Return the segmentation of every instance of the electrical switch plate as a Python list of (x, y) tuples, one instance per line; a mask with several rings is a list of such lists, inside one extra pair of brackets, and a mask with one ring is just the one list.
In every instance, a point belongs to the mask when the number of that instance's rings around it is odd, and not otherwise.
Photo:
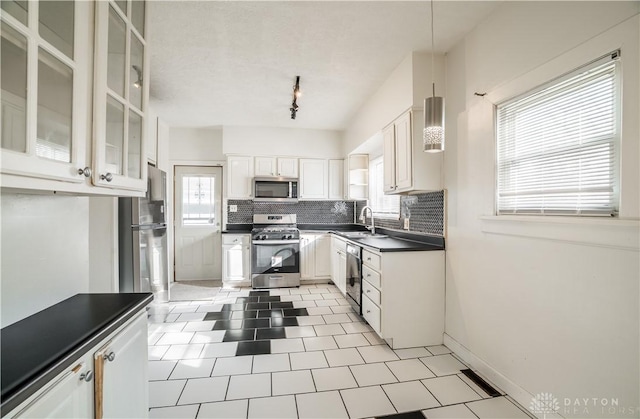
[(229, 212), (237, 212), (238, 208), (237, 209), (237, 205), (230, 205), (229, 208)]
[(404, 218), (404, 229), (408, 229), (407, 230), (410, 228), (410, 219), (408, 218)]

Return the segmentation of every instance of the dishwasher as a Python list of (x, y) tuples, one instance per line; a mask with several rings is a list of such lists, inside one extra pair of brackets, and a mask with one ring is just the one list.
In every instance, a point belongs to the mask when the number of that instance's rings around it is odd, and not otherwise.
[(347, 300), (358, 314), (362, 315), (361, 305), (362, 289), (361, 285), (362, 277), (361, 247), (348, 243), (346, 249), (346, 282)]

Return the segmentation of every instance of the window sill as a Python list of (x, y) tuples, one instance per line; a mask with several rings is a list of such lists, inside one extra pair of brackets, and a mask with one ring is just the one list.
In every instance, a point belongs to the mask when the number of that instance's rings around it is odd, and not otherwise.
[(481, 216), (482, 232), (490, 234), (503, 235), (570, 243), (575, 244), (610, 248), (629, 251), (640, 251), (640, 220), (600, 218), (533, 216), (522, 216), (502, 215), (500, 216)]

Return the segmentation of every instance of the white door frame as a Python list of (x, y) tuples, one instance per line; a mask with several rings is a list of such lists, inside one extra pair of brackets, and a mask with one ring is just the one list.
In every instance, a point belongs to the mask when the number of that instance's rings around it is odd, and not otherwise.
[(222, 167), (222, 190), (223, 204), (222, 213), (223, 223), (221, 227), (225, 228), (226, 224), (226, 184), (225, 180), (226, 172), (226, 161), (222, 160), (213, 160), (209, 161), (197, 160), (170, 160), (169, 165), (170, 169), (167, 174), (167, 181), (170, 186), (168, 189), (167, 204), (167, 221), (169, 265), (169, 283), (175, 282), (175, 273), (174, 220), (174, 210), (175, 204), (174, 200), (175, 186), (175, 180), (174, 175), (176, 166), (189, 166)]

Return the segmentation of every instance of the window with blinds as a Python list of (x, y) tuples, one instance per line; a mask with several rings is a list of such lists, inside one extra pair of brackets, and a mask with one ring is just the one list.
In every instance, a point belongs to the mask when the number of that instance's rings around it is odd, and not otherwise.
[(399, 219), (400, 197), (397, 195), (384, 195), (384, 183), (383, 156), (370, 161), (369, 170), (369, 203), (374, 213), (375, 217)]
[(619, 50), (610, 55), (593, 62), (524, 95), (497, 106), (497, 214), (576, 215), (616, 215), (618, 207), (619, 100)]

